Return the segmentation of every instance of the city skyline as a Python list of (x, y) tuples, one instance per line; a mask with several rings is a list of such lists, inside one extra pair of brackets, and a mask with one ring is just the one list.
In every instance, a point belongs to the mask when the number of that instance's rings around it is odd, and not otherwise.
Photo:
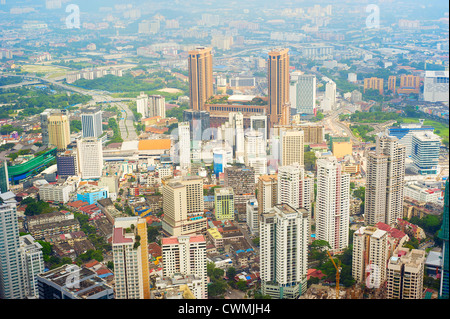
[[(144, 299), (157, 307), (160, 299), (176, 299), (180, 302), (166, 312), (227, 314), (226, 305), (234, 308), (242, 299), (256, 303), (235, 312), (279, 315), (285, 311), (269, 299), (338, 299), (344, 300), (393, 299), (448, 299), (448, 217), (449, 135), (449, 5), (441, 0), (428, 3), (402, 0), (365, 2), (323, 1), (312, 2), (251, 0), (244, 3), (211, 1), (124, 1), (0, 0), (0, 299)], [(208, 308), (206, 300), (225, 305), (216, 309)], [(189, 299), (201, 299), (197, 309)]]

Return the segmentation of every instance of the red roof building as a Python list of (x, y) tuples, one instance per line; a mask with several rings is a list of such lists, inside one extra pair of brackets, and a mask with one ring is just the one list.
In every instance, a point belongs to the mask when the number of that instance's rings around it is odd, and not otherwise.
[(156, 258), (162, 256), (162, 252), (161, 248), (157, 243), (153, 242), (149, 243), (148, 246), (149, 257), (152, 256), (150, 257)]
[(99, 264), (100, 263), (96, 260), (92, 260), (94, 261), (91, 261), (87, 263), (84, 265), (86, 268), (90, 268), (94, 267), (94, 266)]
[(326, 275), (319, 270), (315, 269), (308, 269), (307, 274), (307, 280), (308, 280), (312, 277), (316, 278), (321, 279), (324, 277), (326, 277)]

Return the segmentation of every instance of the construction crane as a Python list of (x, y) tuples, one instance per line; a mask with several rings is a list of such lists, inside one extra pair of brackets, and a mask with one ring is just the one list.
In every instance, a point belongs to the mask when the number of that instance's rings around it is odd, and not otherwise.
[(338, 264), (337, 266), (329, 251), (327, 250), (328, 255), (334, 266), (336, 270), (336, 299), (339, 299), (339, 287), (340, 273), (342, 269), (341, 265), (341, 261), (339, 260), (338, 259)]

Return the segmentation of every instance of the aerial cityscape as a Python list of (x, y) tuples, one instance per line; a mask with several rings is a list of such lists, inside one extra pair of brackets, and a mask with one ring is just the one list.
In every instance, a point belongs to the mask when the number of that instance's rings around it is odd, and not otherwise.
[(0, 299), (119, 299), (178, 300), (180, 307), (172, 310), (182, 314), (214, 315), (216, 309), (189, 303), (194, 299), (223, 301), (222, 314), (270, 314), (270, 299), (330, 300), (449, 299), (449, 5), (447, 1), (391, 0), (242, 1), (190, 0), (0, 0)]

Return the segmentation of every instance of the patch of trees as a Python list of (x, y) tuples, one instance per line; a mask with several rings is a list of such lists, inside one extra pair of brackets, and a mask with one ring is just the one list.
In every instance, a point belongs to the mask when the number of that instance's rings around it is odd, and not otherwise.
[(15, 131), (17, 131), (19, 135), (20, 134), (24, 131), (21, 127), (16, 127), (12, 125), (8, 124), (4, 124), (0, 129), (0, 134), (3, 135), (8, 135)]
[(24, 213), (25, 213), (26, 216), (31, 216), (43, 214), (52, 212), (54, 209), (50, 207), (50, 204), (46, 202), (29, 197), (22, 200), (21, 204), (23, 205), (27, 205)]
[(352, 114), (348, 117), (340, 117), (341, 121), (348, 118), (351, 122), (366, 123), (381, 123), (392, 120), (397, 120), (402, 117), (401, 116), (400, 114), (392, 112), (377, 112), (379, 111), (373, 112), (366, 112), (354, 111), (356, 112)]
[(5, 86), (15, 84), (22, 82), (22, 77), (0, 77), (0, 86)]
[(350, 128), (352, 131), (354, 135), (359, 136), (362, 140), (364, 142), (375, 142), (375, 136), (373, 135), (366, 135), (370, 132), (374, 130), (374, 129), (372, 126), (368, 125), (351, 125)]
[(51, 244), (47, 242), (40, 240), (35, 241), (38, 242), (42, 247), (43, 257), (44, 261), (49, 269), (54, 269), (59, 267), (65, 264), (72, 264), (72, 261), (73, 262), (71, 258), (67, 257), (60, 258), (54, 255), (53, 254), (53, 249)]
[(148, 226), (147, 231), (147, 238), (149, 243), (152, 242), (156, 242), (157, 239), (159, 235), (159, 227), (152, 226)]
[(316, 159), (315, 152), (311, 151), (306, 151), (308, 152), (304, 152), (304, 162), (305, 170), (310, 171), (315, 171), (315, 167)]
[(223, 298), (224, 293), (227, 291), (227, 287), (228, 285), (223, 276), (224, 276), (224, 270), (215, 267), (215, 264), (211, 262), (207, 264), (207, 274), (209, 277), (211, 281), (209, 285), (208, 286), (208, 295), (212, 297)]
[(429, 214), (421, 218), (415, 216), (410, 218), (409, 222), (416, 225), (420, 227), (424, 230), (426, 234), (430, 234), (434, 237), (435, 241), (439, 241), (437, 235), (442, 226), (443, 221), (442, 216), (438, 216)]
[(121, 134), (118, 123), (117, 122), (114, 118), (110, 117), (108, 121), (108, 128), (112, 129), (113, 131), (113, 137), (105, 144), (108, 145), (112, 143), (122, 143), (123, 141), (123, 137), (122, 139)]
[(77, 133), (81, 131), (82, 129), (82, 124), (80, 120), (71, 120), (70, 123), (70, 132), (73, 133)]
[(170, 87), (186, 90), (187, 85), (181, 82), (169, 74), (163, 74), (160, 72), (154, 72), (150, 77), (143, 79), (140, 77), (134, 77), (130, 74), (125, 74), (121, 77), (112, 75), (108, 75), (92, 80), (80, 79), (73, 83), (76, 86), (91, 90), (103, 90), (111, 92), (130, 92), (151, 91), (166, 88), (170, 82)]
[(95, 250), (91, 249), (89, 250), (88, 250), (84, 253), (79, 255), (75, 260), (78, 265), (80, 265), (87, 262), (91, 260), (96, 260), (100, 262), (104, 261), (103, 260), (102, 250)]
[[(334, 266), (327, 253), (327, 250), (331, 249), (331, 247), (327, 241), (321, 240), (316, 240), (310, 245), (309, 254), (309, 260), (318, 262), (315, 268), (319, 270), (326, 275), (325, 280), (332, 282), (336, 282), (336, 270)], [(342, 268), (340, 276), (340, 285), (347, 287), (351, 287), (355, 282), (352, 276), (352, 254), (353, 248), (351, 244), (342, 254), (333, 256), (337, 265), (339, 260)], [(320, 281), (317, 279), (310, 279), (307, 285), (315, 284)]]
[(0, 146), (0, 152), (3, 151), (12, 149), (16, 144), (14, 143), (7, 143)]

